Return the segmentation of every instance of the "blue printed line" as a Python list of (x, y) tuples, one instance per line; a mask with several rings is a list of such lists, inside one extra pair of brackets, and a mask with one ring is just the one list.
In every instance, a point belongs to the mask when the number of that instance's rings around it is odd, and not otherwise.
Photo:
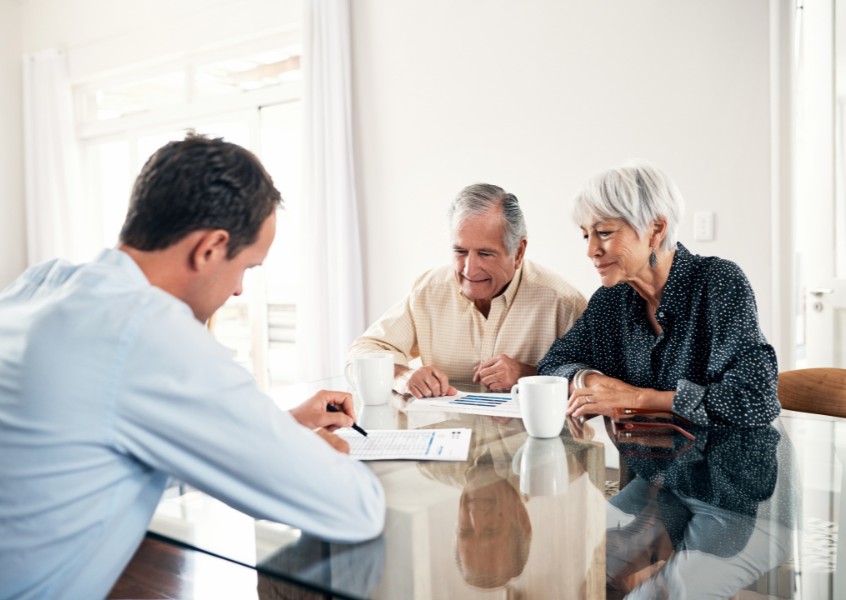
[(431, 435), (425, 451), (423, 455), (428, 455), (434, 439), (435, 435), (434, 431)]
[(507, 402), (511, 400), (511, 397), (500, 397), (481, 395), (467, 395), (462, 398), (477, 400), (484, 400), (492, 402), (501, 403)]
[(467, 405), (471, 406), (492, 407), (496, 407), (500, 405), (496, 403), (486, 402), (469, 401), (461, 400), (455, 400), (448, 403), (452, 404)]

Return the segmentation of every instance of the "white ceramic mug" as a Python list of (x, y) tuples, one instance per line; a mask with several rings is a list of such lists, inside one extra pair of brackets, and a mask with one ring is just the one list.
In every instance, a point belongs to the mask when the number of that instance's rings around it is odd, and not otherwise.
[(553, 376), (531, 376), (520, 378), (511, 390), (511, 394), (518, 404), (526, 431), (533, 437), (542, 438), (549, 438), (558, 436), (562, 431), (565, 421), (568, 393), (568, 378)]
[(345, 374), (350, 385), (354, 388), (365, 405), (378, 405), (387, 403), (391, 398), (394, 376), (394, 356), (389, 353), (369, 353), (352, 358), (345, 368)]
[(520, 491), (529, 496), (550, 496), (566, 494), (569, 486), (569, 473), (567, 455), (563, 441), (558, 437), (546, 439), (529, 437), (513, 457), (512, 466), (512, 471), (520, 477)]

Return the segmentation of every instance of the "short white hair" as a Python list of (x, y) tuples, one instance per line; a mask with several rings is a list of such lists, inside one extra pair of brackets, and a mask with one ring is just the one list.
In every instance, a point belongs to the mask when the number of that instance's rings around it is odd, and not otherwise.
[(509, 256), (514, 256), (522, 240), (527, 238), (527, 229), (524, 216), (516, 196), (493, 184), (478, 183), (468, 186), (461, 190), (449, 206), (447, 215), (450, 223), (454, 227), (461, 226), (467, 218), (480, 216), (497, 207), (501, 208), (504, 221), (503, 244)]
[(645, 161), (640, 160), (602, 172), (589, 180), (581, 192), (575, 196), (572, 216), (579, 226), (595, 219), (621, 219), (637, 231), (640, 236), (650, 233), (652, 225), (659, 217), (667, 221), (666, 234), (661, 244), (663, 250), (672, 252), (677, 242), (678, 228), (684, 209), (683, 197), (674, 183), (666, 174)]

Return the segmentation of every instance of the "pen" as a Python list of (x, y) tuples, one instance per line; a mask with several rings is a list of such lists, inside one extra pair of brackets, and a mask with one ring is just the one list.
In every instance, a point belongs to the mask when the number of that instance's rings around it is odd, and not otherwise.
[[(369, 434), (365, 430), (355, 423), (353, 423), (351, 427), (356, 431), (365, 437)], [(342, 412), (338, 407), (332, 404), (327, 404), (327, 412)]]

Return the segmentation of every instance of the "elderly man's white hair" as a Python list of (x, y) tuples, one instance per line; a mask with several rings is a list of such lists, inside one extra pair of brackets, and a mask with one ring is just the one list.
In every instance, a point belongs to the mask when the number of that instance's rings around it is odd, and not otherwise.
[(501, 208), (505, 223), (503, 238), (503, 244), (509, 256), (513, 256), (519, 246), (521, 240), (527, 238), (527, 230), (524, 216), (516, 196), (495, 185), (480, 183), (468, 186), (461, 190), (449, 206), (447, 215), (449, 221), (453, 227), (461, 225), (467, 218), (482, 215), (497, 205)]
[(683, 197), (674, 183), (666, 174), (645, 161), (640, 160), (602, 172), (589, 180), (582, 191), (577, 194), (574, 200), (573, 217), (579, 226), (596, 219), (621, 219), (635, 229), (640, 236), (650, 233), (653, 222), (659, 218), (666, 218), (667, 226), (666, 234), (661, 244), (662, 250), (671, 251), (676, 247), (678, 228), (684, 209)]

